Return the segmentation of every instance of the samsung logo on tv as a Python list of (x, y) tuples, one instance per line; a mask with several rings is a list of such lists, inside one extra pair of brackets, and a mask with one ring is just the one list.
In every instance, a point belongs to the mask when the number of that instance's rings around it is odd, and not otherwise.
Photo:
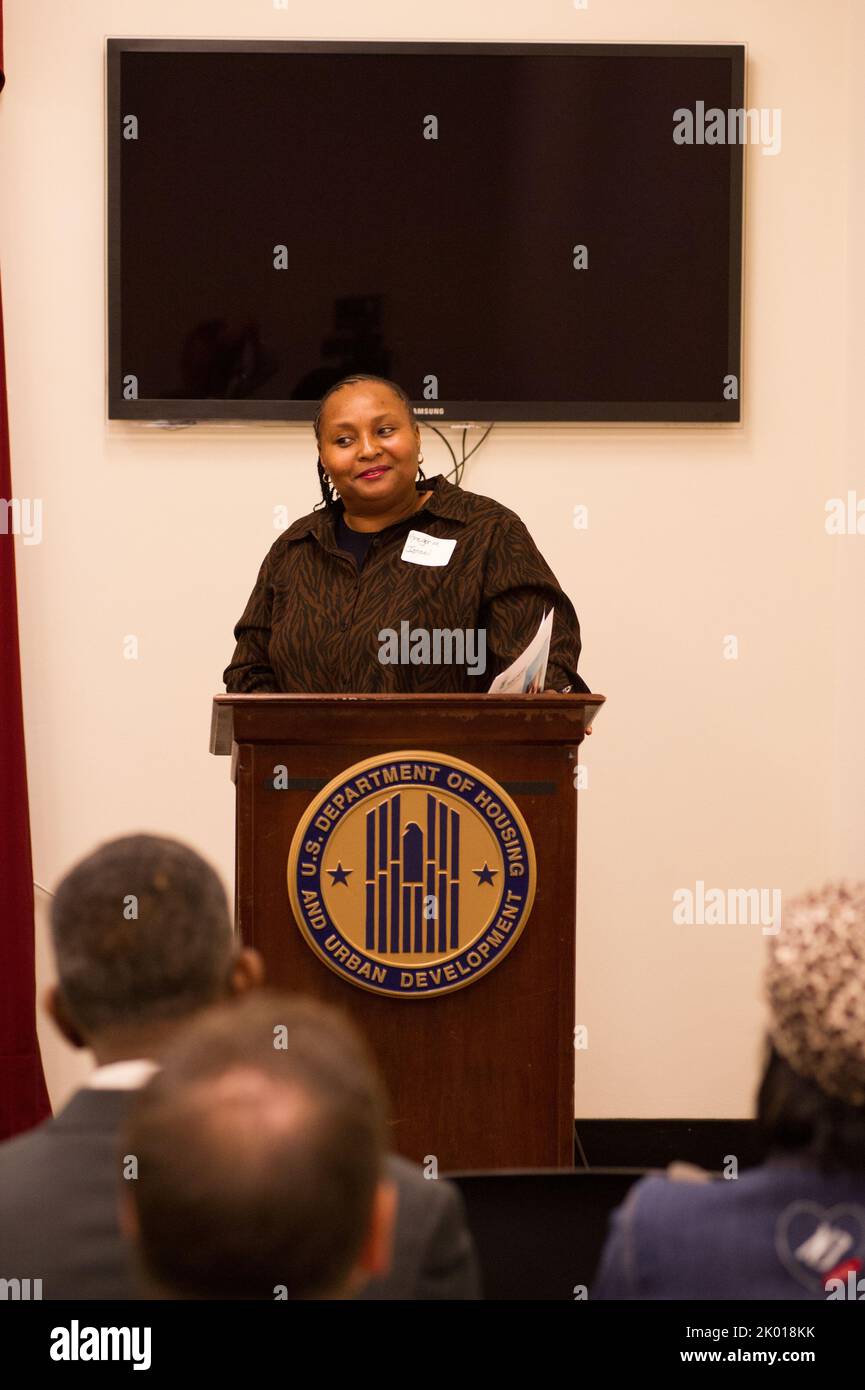
[(415, 407), (415, 414), (437, 414), (442, 415), (446, 412), (443, 407)]

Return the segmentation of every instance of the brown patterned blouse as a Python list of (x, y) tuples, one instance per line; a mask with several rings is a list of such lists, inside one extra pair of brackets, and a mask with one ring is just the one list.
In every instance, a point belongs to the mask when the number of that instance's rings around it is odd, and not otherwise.
[[(265, 558), (245, 610), (234, 631), (237, 646), (223, 677), (228, 692), (365, 693), (483, 692), (533, 638), (546, 608), (556, 608), (545, 688), (583, 692), (589, 689), (576, 671), (581, 645), (578, 618), (519, 516), (496, 501), (458, 488), (441, 475), (417, 483), (418, 492), (433, 492), (421, 510), (374, 534), (362, 566), (337, 543), (335, 521), (344, 504), (314, 512), (294, 522), (278, 537)], [(410, 530), (457, 540), (447, 564), (433, 567), (400, 558)], [(480, 673), (479, 647), (467, 642), (462, 663), (454, 659), (460, 648), (433, 641), (434, 630), (485, 632), (485, 669)], [(422, 642), (414, 640), (418, 628), (432, 635), (425, 663)], [(380, 636), (386, 628), (395, 635), (390, 640)], [(389, 650), (395, 661), (379, 659)]]

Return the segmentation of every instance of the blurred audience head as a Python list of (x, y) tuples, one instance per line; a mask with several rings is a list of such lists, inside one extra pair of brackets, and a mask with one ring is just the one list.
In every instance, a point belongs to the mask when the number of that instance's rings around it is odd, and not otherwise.
[(124, 1139), (124, 1152), (137, 1160), (137, 1178), (124, 1186), (125, 1226), (133, 1238), (147, 1283), (160, 1296), (193, 1299), (302, 1299), (350, 1296), (367, 1278), (387, 1272), (395, 1211), (396, 1191), (384, 1177), (385, 1099), (377, 1073), (360, 1035), (339, 1013), (313, 1002), (257, 990), (245, 1000), (213, 1009), (192, 1022), (165, 1052), (162, 1067), (135, 1100)]
[(766, 991), (769, 1008), (768, 1055), (758, 1096), (757, 1119), (767, 1146), (777, 1152), (796, 1153), (824, 1169), (842, 1168), (865, 1172), (865, 881), (851, 885), (832, 883), (794, 899), (784, 909), (779, 933), (770, 939)]
[(51, 928), (59, 983), (48, 993), (48, 1009), (72, 1045), (92, 1047), (102, 1062), (154, 1052), (154, 1044), (201, 1009), (261, 981), (262, 967), (257, 952), (237, 949), (225, 889), (213, 868), (191, 848), (172, 839), (142, 834), (108, 841), (75, 865), (58, 885), (51, 907)]

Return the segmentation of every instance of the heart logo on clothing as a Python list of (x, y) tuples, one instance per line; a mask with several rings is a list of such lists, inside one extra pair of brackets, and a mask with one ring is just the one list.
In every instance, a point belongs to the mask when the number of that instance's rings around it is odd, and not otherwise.
[(776, 1253), (786, 1269), (798, 1283), (813, 1293), (822, 1293), (826, 1277), (842, 1261), (858, 1260), (860, 1269), (865, 1262), (865, 1208), (855, 1203), (843, 1203), (826, 1209), (815, 1202), (803, 1200), (790, 1204), (778, 1217), (775, 1234)]

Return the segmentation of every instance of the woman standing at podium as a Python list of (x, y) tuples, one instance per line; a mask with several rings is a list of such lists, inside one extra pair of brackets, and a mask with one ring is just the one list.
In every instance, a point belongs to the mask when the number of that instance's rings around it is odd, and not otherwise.
[[(322, 503), (279, 535), (262, 563), (254, 589), (234, 632), (237, 647), (223, 677), (228, 692), (363, 693), (481, 693), (530, 644), (547, 609), (555, 613), (545, 683), (546, 691), (589, 691), (577, 670), (581, 644), (577, 613), (517, 515), (497, 502), (455, 486), (440, 475), (426, 480), (421, 469), (420, 430), (405, 391), (379, 376), (355, 375), (341, 380), (322, 397), (314, 422)], [(463, 633), (462, 658), (454, 642), (453, 633)], [(435, 632), (451, 634), (436, 643)]]

